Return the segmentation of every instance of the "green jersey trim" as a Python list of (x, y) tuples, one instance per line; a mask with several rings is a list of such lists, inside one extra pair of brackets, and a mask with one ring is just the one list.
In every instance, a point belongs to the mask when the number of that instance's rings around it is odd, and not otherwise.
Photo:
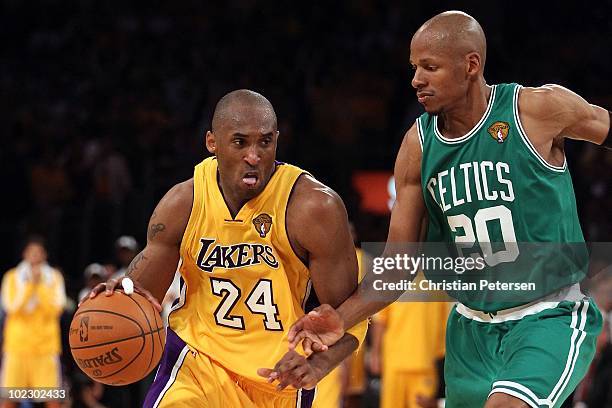
[(487, 107), (483, 115), (476, 125), (466, 134), (458, 138), (454, 138), (450, 139), (445, 137), (439, 132), (438, 125), (438, 114), (433, 117), (434, 121), (433, 125), (434, 133), (439, 140), (443, 143), (452, 145), (457, 144), (464, 142), (468, 140), (479, 131), (483, 124), (486, 122), (494, 104), (496, 92), (497, 85), (493, 85), (491, 93)]
[(417, 117), (416, 123), (417, 133), (422, 153), (423, 151), (423, 142), (424, 144), (422, 129), (420, 121), (420, 116), (418, 119)]
[(518, 97), (522, 86), (518, 85), (515, 88), (513, 98), (513, 111), (514, 119), (517, 125), (519, 135), (524, 143), (528, 149), (546, 169), (550, 170), (557, 173), (563, 173), (567, 168), (567, 161), (564, 154), (564, 162), (562, 166), (555, 166), (547, 162), (537, 151), (527, 136), (519, 117), (518, 102)]

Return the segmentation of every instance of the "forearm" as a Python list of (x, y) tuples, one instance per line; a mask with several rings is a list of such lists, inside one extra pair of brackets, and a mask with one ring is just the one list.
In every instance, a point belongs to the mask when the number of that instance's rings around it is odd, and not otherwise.
[(390, 270), (379, 275), (372, 273), (368, 273), (361, 282), (355, 292), (344, 302), (337, 309), (343, 322), (343, 327), (345, 331), (361, 321), (371, 316), (397, 300), (404, 292), (400, 290), (378, 290), (387, 282), (399, 282), (405, 280), (411, 281), (415, 278), (416, 274), (411, 274), (406, 271), (394, 270)]
[(353, 336), (349, 334), (345, 334), (343, 337), (326, 351), (322, 352), (313, 353), (308, 359), (315, 367), (319, 367), (320, 371), (319, 379), (323, 378), (349, 356), (353, 352), (356, 350), (359, 344), (358, 340)]
[(167, 247), (153, 244), (147, 247), (136, 256), (129, 265), (127, 275), (129, 277), (142, 288), (150, 292), (156, 298), (158, 302), (162, 301), (173, 279), (179, 259), (179, 253), (178, 248)]

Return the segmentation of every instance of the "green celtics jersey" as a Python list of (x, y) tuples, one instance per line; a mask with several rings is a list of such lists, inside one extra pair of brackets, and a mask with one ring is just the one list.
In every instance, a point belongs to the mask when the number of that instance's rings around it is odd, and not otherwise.
[[(536, 287), (522, 290), (489, 289), (450, 291), (451, 295), (468, 307), (488, 312), (514, 307), (535, 300), (580, 280), (585, 276), (588, 262), (582, 234), (578, 219), (572, 181), (565, 162), (561, 167), (550, 165), (540, 156), (526, 135), (519, 118), (517, 100), (521, 87), (516, 84), (493, 85), (487, 109), (476, 126), (463, 137), (447, 139), (439, 131), (437, 116), (424, 113), (416, 122), (423, 155), (421, 170), (422, 188), (429, 219), (428, 223), (427, 242), (444, 242), (455, 256), (484, 259), (484, 268), (460, 274), (454, 273), (441, 276), (446, 280), (458, 280), (463, 282), (498, 281), (509, 283), (534, 283)], [(426, 271), (430, 280), (435, 271)]]

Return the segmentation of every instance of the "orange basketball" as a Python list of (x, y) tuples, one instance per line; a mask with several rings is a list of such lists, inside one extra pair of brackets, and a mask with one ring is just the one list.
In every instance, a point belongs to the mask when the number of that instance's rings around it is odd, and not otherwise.
[(165, 343), (165, 332), (160, 315), (146, 298), (136, 292), (129, 296), (120, 291), (116, 291), (110, 296), (106, 296), (102, 293), (92, 299), (86, 300), (78, 309), (70, 325), (69, 342), (73, 358), (84, 373), (94, 380), (109, 385), (124, 385), (138, 381), (150, 373), (159, 363)]

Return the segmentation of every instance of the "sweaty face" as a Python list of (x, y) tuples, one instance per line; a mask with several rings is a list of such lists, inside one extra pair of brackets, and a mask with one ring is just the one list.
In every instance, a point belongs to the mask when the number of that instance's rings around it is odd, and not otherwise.
[(241, 107), (234, 108), (225, 118), (219, 128), (214, 130), (215, 150), (224, 193), (246, 200), (253, 198), (263, 190), (268, 182), (274, 170), (278, 133), (275, 119), (270, 110), (263, 107)]
[(410, 50), (410, 60), (414, 73), (412, 81), (412, 85), (416, 90), (418, 102), (422, 104), (427, 112), (435, 115), (440, 114), (462, 98), (466, 93), (468, 82), (465, 60), (459, 53), (455, 52), (441, 44), (446, 39), (423, 33), (416, 33), (412, 40)]

